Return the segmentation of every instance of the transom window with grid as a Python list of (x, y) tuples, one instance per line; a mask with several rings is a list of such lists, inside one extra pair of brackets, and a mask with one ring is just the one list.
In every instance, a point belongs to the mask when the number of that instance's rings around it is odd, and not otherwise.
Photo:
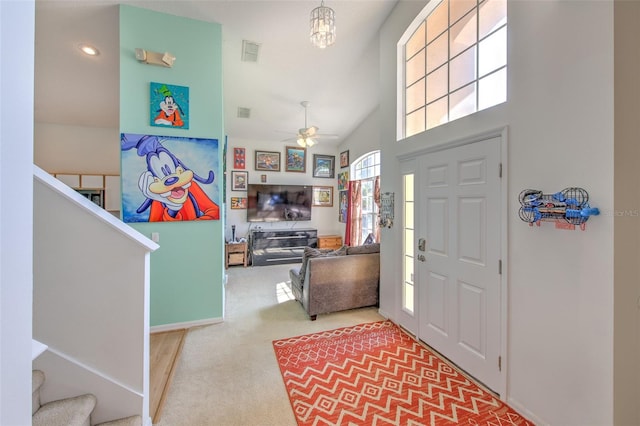
[(442, 0), (434, 7), (431, 1), (422, 13), (427, 15), (412, 32), (405, 36), (404, 51), (403, 95), (404, 138), (506, 101), (507, 75), (507, 0)]

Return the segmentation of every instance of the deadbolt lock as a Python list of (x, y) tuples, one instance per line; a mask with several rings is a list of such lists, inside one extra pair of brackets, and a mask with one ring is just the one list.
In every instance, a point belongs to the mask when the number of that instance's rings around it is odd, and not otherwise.
[(418, 250), (424, 252), (426, 249), (426, 242), (425, 238), (420, 238), (418, 241)]

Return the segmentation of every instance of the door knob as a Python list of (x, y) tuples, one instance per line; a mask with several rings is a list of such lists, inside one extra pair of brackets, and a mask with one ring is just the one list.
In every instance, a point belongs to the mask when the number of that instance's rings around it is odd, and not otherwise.
[(426, 259), (424, 255), (420, 254), (421, 255), (417, 255), (419, 256), (417, 257), (419, 261), (424, 262), (426, 261)]

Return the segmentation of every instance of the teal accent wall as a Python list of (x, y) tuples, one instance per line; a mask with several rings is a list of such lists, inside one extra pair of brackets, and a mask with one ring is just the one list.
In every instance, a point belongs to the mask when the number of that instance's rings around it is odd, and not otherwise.
[[(218, 164), (222, 165), (224, 140), (222, 81), (222, 38), (221, 25), (154, 12), (121, 4), (120, 9), (120, 132), (131, 133), (218, 139)], [(222, 318), (224, 295), (224, 247), (223, 198), (219, 197), (221, 221), (196, 221), (176, 223), (131, 223), (132, 227), (149, 237), (158, 232), (160, 249), (151, 254), (150, 295), (150, 325), (154, 326)], [(189, 129), (162, 128), (149, 125), (149, 93), (150, 81), (189, 87), (189, 104), (190, 120)], [(157, 52), (170, 52), (176, 59), (172, 68), (141, 63), (135, 59), (135, 47)], [(216, 170), (215, 181), (222, 195), (224, 170)]]

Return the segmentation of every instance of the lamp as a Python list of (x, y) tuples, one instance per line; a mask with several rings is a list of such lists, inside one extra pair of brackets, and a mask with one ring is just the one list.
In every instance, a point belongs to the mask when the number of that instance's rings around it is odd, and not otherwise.
[(323, 49), (334, 44), (336, 36), (335, 13), (333, 9), (324, 6), (324, 1), (322, 0), (320, 6), (312, 10), (310, 17), (310, 40), (313, 45), (319, 48)]

